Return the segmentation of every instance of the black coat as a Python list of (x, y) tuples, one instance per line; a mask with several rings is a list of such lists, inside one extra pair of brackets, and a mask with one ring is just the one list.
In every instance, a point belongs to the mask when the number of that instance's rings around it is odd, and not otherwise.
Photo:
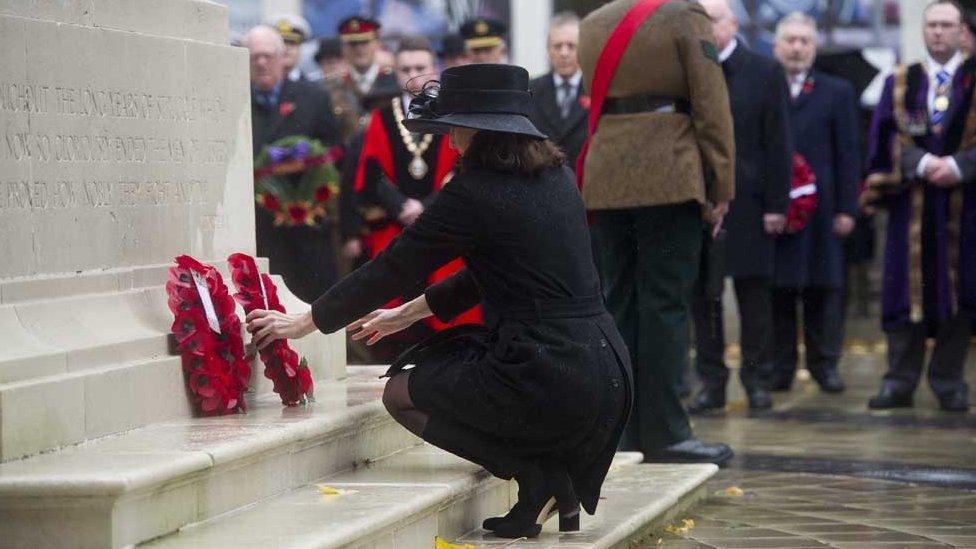
[(791, 174), (792, 136), (789, 125), (789, 93), (784, 71), (775, 61), (753, 52), (740, 43), (723, 65), (730, 94), (730, 104), (734, 122), (736, 164), (735, 196), (725, 221), (729, 253), (726, 255), (727, 273), (734, 277), (772, 277), (774, 269), (774, 238), (764, 232), (763, 217), (765, 213), (785, 214), (788, 208)]
[(532, 80), (529, 86), (533, 96), (534, 112), (531, 118), (536, 127), (545, 134), (566, 153), (568, 167), (575, 169), (576, 161), (587, 135), (587, 127), (588, 109), (584, 109), (580, 104), (579, 98), (583, 90), (583, 81), (577, 88), (577, 95), (572, 104), (570, 112), (566, 120), (561, 117), (557, 100), (557, 95), (552, 72)]
[[(316, 327), (330, 333), (401, 294), (454, 257), (461, 256), (468, 267), (425, 291), (432, 311), (444, 322), (483, 300), (490, 327), (467, 338), (463, 344), (431, 349), (410, 373), (409, 392), (414, 403), (422, 412), (473, 427), (481, 432), (508, 441), (498, 452), (537, 456), (558, 456), (567, 466), (583, 506), (592, 513), (630, 407), (630, 356), (600, 297), (600, 282), (594, 265), (583, 203), (570, 170), (558, 167), (531, 178), (483, 170), (465, 171), (444, 187), (428, 209), (378, 256), (334, 286), (313, 304), (312, 312)], [(539, 307), (540, 315), (529, 320), (523, 314)]]
[(842, 240), (833, 234), (833, 219), (836, 214), (844, 213), (853, 216), (857, 214), (857, 197), (860, 169), (855, 96), (852, 86), (846, 81), (813, 71), (808, 78), (808, 91), (801, 92), (791, 103), (791, 124), (797, 151), (808, 161), (815, 175), (819, 198), (818, 205), (804, 229), (796, 234), (777, 237), (775, 286), (799, 288), (814, 287), (840, 289), (844, 281), (844, 253)]
[[(256, 240), (258, 256), (268, 257), (271, 272), (282, 275), (288, 288), (303, 301), (311, 301), (335, 282), (336, 276), (335, 258), (329, 232), (321, 227), (274, 227), (272, 216), (262, 208), (256, 208)], [(256, 156), (265, 145), (287, 136), (302, 135), (322, 141), (327, 147), (340, 142), (332, 111), (328, 92), (319, 85), (303, 81), (290, 81), (286, 78), (283, 83), (277, 106), (270, 107), (251, 102), (253, 151)], [(289, 108), (282, 108), (289, 103)]]

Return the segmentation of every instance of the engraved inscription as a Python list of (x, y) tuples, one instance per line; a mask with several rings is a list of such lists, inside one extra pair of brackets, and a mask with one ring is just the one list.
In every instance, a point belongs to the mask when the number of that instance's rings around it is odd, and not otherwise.
[(92, 208), (181, 205), (205, 204), (205, 181), (197, 179), (183, 181), (135, 181), (129, 180), (107, 181), (0, 181), (0, 212), (19, 210), (39, 211), (83, 206)]

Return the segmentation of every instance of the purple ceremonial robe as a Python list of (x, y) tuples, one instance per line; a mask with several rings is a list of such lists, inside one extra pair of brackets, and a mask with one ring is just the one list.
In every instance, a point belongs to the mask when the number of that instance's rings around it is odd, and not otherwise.
[[(889, 211), (884, 257), (882, 293), (882, 323), (885, 330), (897, 330), (912, 322), (924, 323), (930, 334), (934, 334), (940, 324), (958, 314), (969, 314), (976, 322), (976, 183), (968, 167), (976, 149), (959, 150), (972, 101), (974, 64), (968, 61), (956, 71), (953, 80), (949, 107), (940, 128), (934, 128), (929, 116), (927, 101), (929, 79), (919, 64), (909, 68), (905, 81), (903, 117), (897, 115), (895, 105), (895, 77), (888, 77), (880, 103), (875, 110), (869, 135), (868, 190), (873, 177), (902, 179), (897, 192), (888, 194), (882, 203)], [(927, 152), (939, 156), (953, 155), (963, 169), (963, 183), (950, 189), (936, 187), (917, 177), (915, 171), (922, 154)], [(899, 130), (910, 135), (911, 142), (897, 144)]]

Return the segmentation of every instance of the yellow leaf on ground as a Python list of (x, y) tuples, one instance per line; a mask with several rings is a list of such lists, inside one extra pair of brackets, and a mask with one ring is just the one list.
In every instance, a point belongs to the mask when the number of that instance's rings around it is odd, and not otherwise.
[(321, 494), (331, 496), (335, 496), (346, 495), (356, 493), (356, 490), (337, 489), (329, 486), (319, 484), (321, 485), (316, 485)]
[(730, 497), (741, 497), (744, 493), (742, 489), (736, 486), (730, 486), (719, 492), (719, 495)]
[(434, 549), (477, 549), (472, 545), (468, 544), (460, 545), (451, 543), (444, 540), (438, 536), (439, 537), (435, 537)]
[(673, 523), (668, 525), (665, 529), (666, 533), (677, 534), (685, 534), (694, 528), (694, 519), (687, 518), (682, 520), (681, 526), (676, 525)]

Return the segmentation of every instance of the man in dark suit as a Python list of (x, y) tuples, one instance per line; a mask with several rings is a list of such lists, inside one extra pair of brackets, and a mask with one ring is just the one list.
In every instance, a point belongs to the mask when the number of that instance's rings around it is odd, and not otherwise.
[[(751, 409), (765, 409), (770, 407), (768, 364), (772, 317), (770, 285), (774, 266), (774, 236), (783, 232), (788, 204), (791, 169), (792, 140), (789, 125), (789, 96), (783, 70), (776, 62), (753, 52), (737, 41), (738, 22), (726, 0), (702, 0), (702, 4), (711, 18), (716, 45), (728, 87), (735, 134), (736, 194), (726, 218), (726, 274), (733, 278), (740, 316), (741, 365), (740, 375)], [(702, 291), (694, 305), (697, 356), (696, 365), (703, 387), (690, 404), (689, 411), (693, 413), (724, 407), (728, 371), (724, 362), (724, 345), (721, 299), (706, 296)]]
[(588, 109), (585, 103), (587, 98), (582, 87), (582, 72), (578, 62), (579, 20), (575, 14), (567, 12), (555, 16), (550, 25), (547, 43), (547, 52), (552, 69), (549, 73), (530, 82), (535, 109), (532, 119), (535, 125), (553, 141), (563, 149), (567, 157), (567, 165), (574, 168), (582, 145), (586, 138)]
[(856, 103), (853, 87), (846, 81), (812, 70), (817, 47), (816, 21), (798, 11), (787, 16), (777, 24), (773, 54), (786, 70), (791, 98), (791, 122), (796, 150), (809, 164), (814, 174), (818, 204), (801, 231), (780, 236), (776, 244), (776, 264), (773, 294), (773, 390), (790, 389), (798, 361), (797, 338), (797, 300), (803, 304), (803, 329), (807, 370), (825, 392), (839, 392), (845, 389), (837, 368), (841, 352), (843, 317), (841, 294), (844, 280), (844, 259), (843, 240), (854, 229), (859, 173)]
[[(293, 81), (286, 79), (284, 71), (284, 43), (280, 35), (271, 27), (259, 26), (250, 30), (242, 42), (250, 54), (252, 133), (253, 152), (256, 156), (267, 145), (287, 136), (301, 135), (318, 140), (327, 146), (339, 143), (340, 139), (334, 121), (328, 92), (320, 86), (303, 81)], [(256, 208), (257, 254), (269, 258), (271, 272), (282, 275), (289, 289), (299, 298), (311, 302), (335, 282), (336, 275), (335, 261), (329, 229), (321, 227), (276, 227), (270, 214), (262, 208)]]

